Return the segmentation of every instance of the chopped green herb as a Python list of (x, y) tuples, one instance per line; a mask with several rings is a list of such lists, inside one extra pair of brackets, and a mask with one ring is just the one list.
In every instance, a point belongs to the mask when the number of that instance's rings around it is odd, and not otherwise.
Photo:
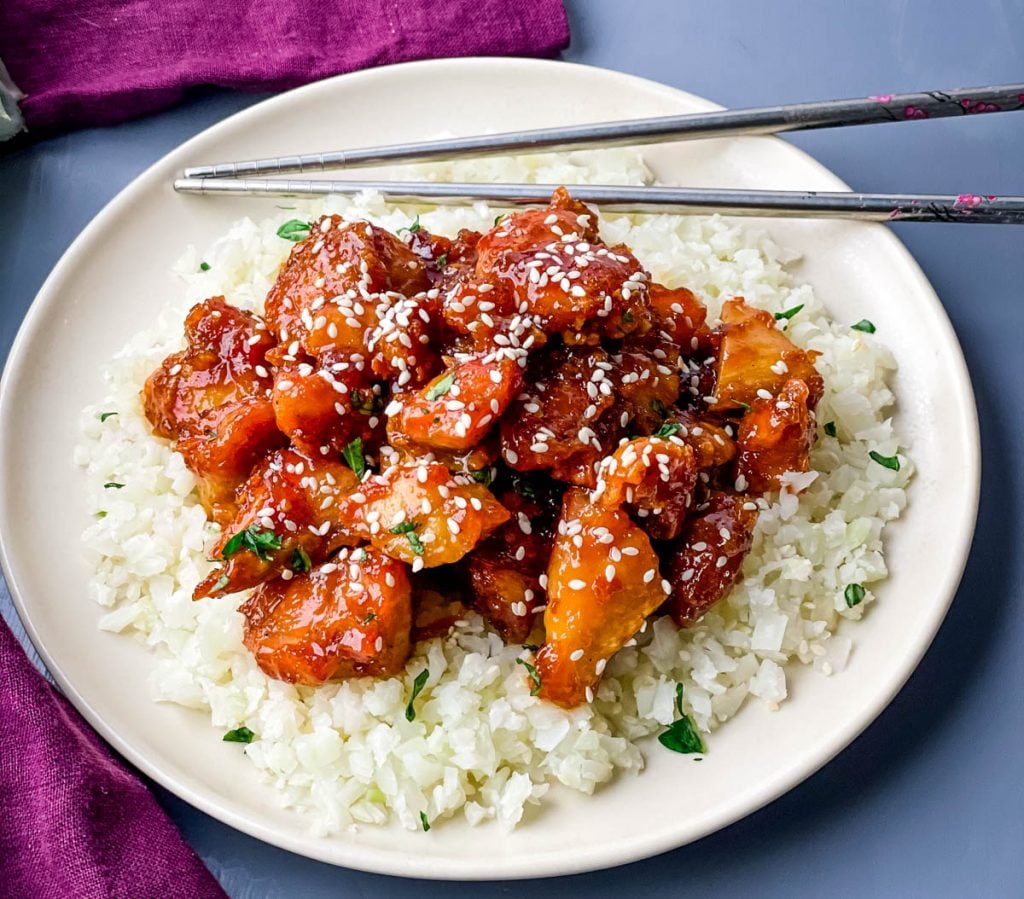
[(262, 561), (270, 561), (270, 550), (279, 550), (282, 545), (282, 539), (272, 530), (262, 530), (253, 524), (229, 538), (222, 551), (222, 558), (227, 559), (240, 550), (245, 549), (255, 554)]
[(417, 522), (409, 521), (404, 521), (389, 529), (392, 534), (406, 534), (415, 531), (419, 525)]
[(420, 556), (424, 555), (424, 549), (423, 545), (415, 531), (419, 527), (419, 523), (410, 521), (405, 521), (391, 528), (390, 532), (394, 534), (404, 534), (407, 538), (414, 554)]
[(202, 261), (199, 266), (199, 270), (203, 272), (209, 271), (211, 267), (208, 262)]
[(884, 456), (873, 450), (869, 452), (870, 458), (881, 466), (894, 471), (900, 471), (900, 463), (897, 455), (889, 456)]
[(844, 591), (844, 597), (847, 607), (852, 608), (860, 604), (863, 600), (866, 592), (862, 585), (858, 584), (849, 584)]
[(494, 222), (494, 226), (497, 226), (508, 214), (500, 214), (495, 217)]
[(837, 430), (836, 425), (834, 421), (828, 421), (824, 426), (824, 431), (828, 436), (833, 437), (837, 437)]
[(872, 322), (866, 319), (863, 319), (850, 327), (854, 330), (856, 330), (872, 334), (876, 332), (876, 327)]
[(343, 451), (342, 455), (346, 463), (357, 477), (361, 480), (366, 470), (366, 464), (361, 436), (356, 438), (349, 442)]
[(534, 666), (522, 658), (517, 658), (515, 663), (522, 665), (526, 670), (534, 685), (530, 692), (531, 697), (537, 695), (541, 688), (541, 679), (539, 674)]
[(653, 399), (650, 404), (651, 409), (657, 414), (663, 418), (668, 415), (668, 410), (664, 403), (659, 399)]
[(800, 304), (782, 312), (773, 313), (775, 320), (788, 320), (792, 318), (804, 308), (804, 304)]
[(226, 575), (222, 575), (214, 584), (212, 592), (220, 592), (229, 583), (229, 579)]
[(291, 569), (297, 572), (302, 573), (310, 571), (312, 567), (312, 563), (308, 554), (304, 548), (300, 546), (293, 551)]
[(456, 376), (453, 371), (440, 379), (426, 394), (427, 401), (434, 401), (447, 394), (454, 384)]
[(439, 256), (436, 261), (436, 266), (439, 271), (443, 270), (447, 267), (448, 261), (448, 254), (444, 253)]
[(424, 832), (429, 832), (431, 826), (426, 814), (424, 811), (420, 811), (419, 815), (422, 827)]
[(512, 475), (513, 488), (518, 495), (530, 500), (537, 500), (538, 498), (534, 485), (529, 481), (517, 474)]
[(285, 223), (277, 229), (277, 236), (290, 241), (297, 242), (307, 239), (314, 225), (310, 222), (297, 219), (292, 219)]
[(106, 517), (108, 513), (102, 510), (97, 512), (96, 511), (95, 516), (100, 519), (101, 519)]
[(659, 438), (668, 438), (677, 434), (683, 430), (682, 425), (676, 422), (670, 422), (662, 425), (654, 432), (653, 436)]
[(705, 747), (698, 731), (692, 720), (683, 710), (683, 686), (680, 682), (676, 684), (675, 703), (679, 718), (671, 724), (667, 730), (659, 735), (658, 739), (661, 744), (672, 751), (684, 754), (699, 753), (705, 752)]
[(634, 321), (634, 317), (632, 313), (628, 310), (622, 312), (621, 318), (622, 322), (627, 323), (631, 323)]
[(377, 618), (374, 612), (368, 612), (362, 621), (362, 625), (368, 625)]
[(298, 207), (292, 206), (287, 206), (279, 205), (275, 204), (275, 208), (288, 211), (294, 210)]
[(702, 753), (706, 751), (704, 744), (694, 724), (689, 716), (684, 716), (672, 723), (666, 731), (659, 735), (658, 739), (661, 744), (672, 751), (683, 754)]
[(365, 548), (360, 550), (360, 554), (356, 560), (356, 561), (361, 562), (365, 562), (368, 558), (368, 554)]
[(405, 714), (406, 720), (410, 722), (414, 720), (416, 716), (414, 704), (415, 701), (423, 689), (429, 676), (429, 669), (425, 668), (414, 679), (411, 696), (406, 708)]
[(243, 726), (227, 732), (222, 738), (224, 742), (244, 743), (247, 744), (252, 743), (256, 736), (249, 728)]
[(376, 394), (371, 391), (368, 392), (369, 399), (364, 399), (364, 392), (357, 388), (350, 390), (350, 400), (353, 410), (366, 415), (371, 415), (379, 412), (382, 406), (381, 398)]
[(116, 482), (111, 481), (104, 484), (104, 488), (121, 489), (125, 486), (123, 483)]
[(99, 415), (99, 419), (102, 424), (104, 422), (111, 417), (119, 414), (116, 412), (104, 412)]
[(485, 486), (489, 486), (493, 483), (494, 477), (492, 468), (485, 468), (471, 472), (471, 476), (474, 481)]
[(401, 227), (397, 229), (396, 233), (400, 233), (406, 231), (412, 234), (418, 232), (422, 227), (419, 219), (419, 215), (417, 215), (412, 224), (407, 227)]
[(730, 402), (748, 412), (751, 408), (750, 404), (741, 401), (735, 400), (731, 400)]

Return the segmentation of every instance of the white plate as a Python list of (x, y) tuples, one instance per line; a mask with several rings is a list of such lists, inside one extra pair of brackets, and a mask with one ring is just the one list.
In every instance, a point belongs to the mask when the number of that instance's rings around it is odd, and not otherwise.
[[(791, 682), (792, 699), (776, 714), (752, 704), (715, 735), (712, 751), (700, 766), (672, 753), (654, 751), (642, 776), (621, 778), (589, 799), (561, 791), (553, 804), (513, 835), (451, 823), (427, 833), (365, 827), (357, 834), (322, 839), (309, 836), (306, 819), (278, 808), (271, 791), (200, 713), (150, 702), (144, 682), (155, 661), (138, 642), (96, 630), (99, 611), (86, 597), (87, 572), (78, 554), (79, 536), (87, 520), (80, 475), (70, 462), (80, 408), (102, 396), (99, 366), (150, 319), (176, 288), (167, 270), (189, 242), (204, 246), (260, 200), (185, 198), (171, 192), (171, 177), (187, 164), (458, 134), (717, 109), (693, 95), (622, 74), (561, 63), (500, 59), (461, 59), (380, 68), (318, 83), (257, 105), (214, 127), (169, 154), (124, 190), (81, 234), (45, 282), (16, 340), (0, 391), (0, 553), (16, 605), (39, 652), (78, 710), (133, 764), (188, 802), (251, 835), (316, 859), (377, 872), (436, 878), (512, 878), (570, 873), (623, 863), (675, 847), (730, 824), (788, 790), (833, 757), (882, 711), (913, 670), (943, 619), (961, 574), (973, 530), (980, 481), (976, 412), (961, 350), (934, 292), (900, 242), (881, 224), (765, 222), (777, 240), (806, 254), (797, 276), (812, 283), (837, 318), (852, 322), (868, 316), (898, 358), (899, 426), (918, 469), (906, 518), (893, 528), (887, 556), (892, 572), (865, 621), (855, 626), (856, 647), (848, 668), (832, 679), (798, 671)], [(664, 183), (786, 189), (846, 189), (836, 177), (796, 149), (774, 138), (745, 138), (653, 147), (644, 155)]]

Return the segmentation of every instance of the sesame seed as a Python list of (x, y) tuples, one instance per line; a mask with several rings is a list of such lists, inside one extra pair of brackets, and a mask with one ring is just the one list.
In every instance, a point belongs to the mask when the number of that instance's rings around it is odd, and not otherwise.
[(584, 649), (575, 649), (570, 655), (570, 660), (575, 662), (581, 660), (584, 655)]
[(568, 582), (569, 588), (577, 591), (584, 590), (587, 585), (585, 581), (580, 579), (574, 579)]
[(767, 390), (763, 388), (757, 389), (757, 396), (762, 399), (768, 400), (772, 400), (772, 394)]
[(607, 659), (599, 659), (595, 666), (595, 673), (599, 676), (602, 674), (606, 667), (607, 663)]
[(643, 577), (643, 581), (645, 584), (649, 583), (654, 580), (657, 573), (655, 568), (654, 570), (653, 568), (646, 571)]

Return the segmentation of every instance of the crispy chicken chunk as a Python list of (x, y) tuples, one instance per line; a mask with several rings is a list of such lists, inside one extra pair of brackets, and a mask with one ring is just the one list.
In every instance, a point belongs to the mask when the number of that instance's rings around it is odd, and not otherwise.
[(195, 589), (194, 598), (241, 591), (287, 572), (299, 572), (323, 560), (336, 546), (358, 542), (347, 535), (347, 521), (339, 512), (346, 494), (357, 487), (357, 479), (350, 469), (338, 462), (308, 457), (293, 449), (275, 451), (255, 470), (238, 492), (238, 513), (224, 529), (213, 551), (214, 558), (224, 559), (223, 567), (212, 572)]
[(742, 562), (752, 545), (754, 528), (758, 514), (756, 505), (745, 497), (722, 492), (713, 492), (704, 508), (698, 510), (687, 522), (682, 535), (670, 551), (669, 578), (672, 588), (669, 606), (672, 616), (681, 627), (690, 625), (727, 594), (737, 580)]
[(401, 671), (410, 653), (412, 616), (411, 587), (406, 566), (372, 549), (343, 549), (335, 558), (289, 580), (278, 579), (264, 584), (240, 607), (246, 619), (244, 641), (262, 671), (273, 678), (310, 686), (348, 677), (393, 675)]
[(456, 562), (500, 525), (509, 519), (509, 513), (483, 485), (461, 478), (455, 479), (443, 464), (431, 462), (393, 466), (367, 479), (341, 502), (339, 514), (352, 534), (371, 543), (389, 556), (413, 565), (414, 570)]
[(200, 497), (208, 513), (220, 522), (234, 513), (233, 492), (265, 453), (287, 442), (277, 428), (269, 398), (271, 380), (265, 359), (274, 342), (260, 318), (227, 303), (223, 297), (214, 297), (192, 307), (185, 321), (186, 349), (168, 357), (146, 381), (143, 391), (143, 406), (156, 435), (176, 440), (188, 466), (199, 478)]
[(810, 451), (816, 435), (814, 414), (808, 409), (809, 391), (805, 382), (791, 378), (773, 399), (756, 399), (739, 425), (737, 471), (746, 481), (749, 489), (757, 493), (780, 489), (779, 477), (787, 471), (802, 472), (809, 470)]
[(697, 483), (698, 469), (692, 448), (676, 435), (664, 438), (654, 437), (641, 438), (624, 444), (611, 456), (602, 461), (598, 486), (592, 499), (603, 507), (613, 509), (624, 505), (638, 517), (649, 536), (657, 540), (668, 540), (678, 536), (692, 504)]
[(568, 490), (548, 568), (548, 606), (545, 617), (546, 640), (537, 655), (536, 668), (541, 681), (540, 696), (564, 707), (572, 707), (589, 700), (609, 658), (637, 633), (647, 617), (663, 603), (667, 595), (659, 573), (659, 560), (646, 534), (621, 510), (609, 510), (591, 503), (584, 490)]
[(388, 430), (393, 444), (412, 442), (422, 447), (454, 452), (465, 451), (477, 445), (497, 422), (519, 390), (522, 380), (522, 369), (516, 361), (500, 353), (492, 352), (480, 357), (475, 357), (453, 364), (414, 395), (403, 400), (400, 411), (388, 422)]
[(792, 378), (803, 380), (809, 389), (808, 407), (813, 410), (823, 393), (825, 383), (813, 365), (818, 353), (797, 348), (778, 327), (771, 313), (748, 306), (741, 297), (726, 301), (722, 308), (721, 344), (716, 371), (716, 401), (710, 408), (716, 411), (729, 412), (743, 406), (751, 406), (763, 393), (777, 395), (787, 381)]
[(337, 215), (323, 217), (313, 225), (309, 237), (297, 243), (279, 273), (266, 299), (266, 323), (281, 343), (287, 345), (294, 341), (309, 355), (365, 353), (368, 335), (393, 300), (428, 289), (430, 284), (422, 263), (403, 242), (389, 232), (365, 222), (346, 223)]

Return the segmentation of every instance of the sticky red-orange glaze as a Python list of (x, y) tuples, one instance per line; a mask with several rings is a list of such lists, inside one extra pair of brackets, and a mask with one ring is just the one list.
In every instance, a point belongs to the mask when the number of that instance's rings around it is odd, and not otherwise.
[(261, 316), (214, 296), (188, 312), (183, 350), (168, 357), (146, 382), (142, 401), (155, 435), (172, 440), (199, 481), (199, 496), (222, 531), (207, 551), (218, 564), (194, 590), (197, 600), (252, 590), (244, 604), (245, 643), (267, 675), (298, 684), (400, 673), (417, 641), (442, 636), (475, 609), (507, 643), (539, 643), (523, 684), (547, 700), (568, 708), (592, 699), (608, 661), (661, 608), (688, 627), (728, 593), (752, 544), (760, 493), (778, 489), (786, 472), (807, 470), (815, 432), (813, 411), (825, 388), (811, 353), (795, 346), (771, 314), (729, 298), (716, 324), (696, 293), (657, 283), (627, 246), (602, 242), (596, 214), (559, 188), (548, 206), (502, 216), (486, 234), (463, 230), (454, 239), (431, 234), (417, 223), (397, 232), (329, 215), (308, 224), (278, 272)]

